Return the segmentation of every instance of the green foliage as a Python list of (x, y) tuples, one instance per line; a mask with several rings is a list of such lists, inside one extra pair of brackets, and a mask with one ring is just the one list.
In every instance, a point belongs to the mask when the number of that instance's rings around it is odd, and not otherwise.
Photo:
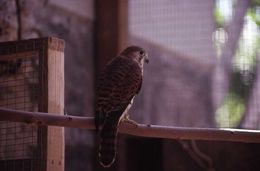
[[(238, 98), (244, 101), (248, 100), (252, 87), (254, 80), (255, 76), (255, 72), (253, 71), (246, 71), (247, 73), (238, 72), (234, 72), (232, 75), (232, 79), (230, 88), (230, 92)], [(250, 78), (245, 78), (245, 77), (249, 77)]]
[(223, 105), (217, 110), (216, 115), (216, 121), (219, 127), (235, 127), (239, 124), (241, 119), (245, 112), (246, 104), (250, 96), (253, 85), (255, 81), (256, 75), (256, 64), (255, 62), (253, 67), (249, 70), (244, 71), (238, 70), (234, 70), (231, 76), (230, 86), (228, 94), (225, 99)]
[(260, 24), (260, 17), (258, 12), (257, 14), (257, 8), (259, 13), (260, 4), (260, 0), (251, 0), (250, 7), (248, 10), (247, 15), (256, 23), (259, 28)]
[(245, 112), (246, 105), (251, 93), (253, 85), (255, 81), (256, 75), (256, 61), (252, 67), (251, 65), (251, 69), (246, 71), (238, 70), (234, 69), (232, 74), (231, 77), (230, 86), (228, 94), (225, 99), (223, 105), (217, 110), (216, 115), (216, 121), (219, 127), (235, 127), (239, 124), (241, 119)]
[(251, 8), (255, 8), (256, 6), (260, 6), (260, 0), (251, 0), (250, 6)]
[(216, 120), (218, 124), (219, 127), (236, 127), (239, 123), (241, 119), (242, 115), (241, 114), (245, 112), (245, 105), (244, 100), (235, 94), (233, 93), (229, 93), (227, 97), (226, 97), (223, 105), (217, 110), (216, 115)]
[(260, 17), (256, 14), (256, 10), (254, 9), (250, 9), (247, 11), (247, 15), (250, 17), (251, 17), (252, 20), (256, 23), (259, 28), (260, 24)]
[(214, 15), (217, 28), (221, 28), (224, 27), (225, 22), (225, 18), (222, 14), (219, 8), (218, 10), (217, 7), (214, 11)]
[[(259, 33), (252, 29), (251, 26), (251, 30), (247, 30), (245, 35), (240, 37), (239, 44), (234, 59), (234, 66), (233, 71), (231, 77), (229, 91), (222, 105), (216, 112), (216, 120), (217, 124), (221, 127), (235, 127), (239, 124), (241, 119), (245, 112), (247, 103), (250, 97), (252, 88), (255, 81), (256, 75), (257, 52), (260, 47), (260, 42)], [(250, 7), (247, 12), (247, 17), (250, 17), (248, 22), (254, 22), (257, 26), (259, 30), (260, 26), (260, 0), (251, 0)], [(214, 11), (216, 22), (218, 26), (223, 27), (224, 25), (224, 18), (221, 14), (221, 9)], [(247, 34), (250, 32), (252, 34)]]

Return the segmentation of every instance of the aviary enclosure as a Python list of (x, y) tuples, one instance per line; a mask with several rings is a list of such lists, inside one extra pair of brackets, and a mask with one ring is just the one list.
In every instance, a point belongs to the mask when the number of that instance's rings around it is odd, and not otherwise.
[[(260, 143), (259, 120), (259, 74), (259, 27), (260, 19), (259, 8), (260, 2), (256, 0), (196, 0), (196, 4), (193, 0), (116, 0), (112, 1), (92, 0), (43, 0), (39, 1), (27, 0), (0, 0), (0, 147), (0, 171), (40, 171), (102, 170), (130, 171), (147, 170), (182, 170), (259, 170)], [(149, 64), (145, 66), (142, 90), (136, 97), (129, 116), (140, 124), (137, 127), (127, 123), (119, 124), (118, 153), (115, 164), (109, 169), (102, 168), (97, 162), (96, 141), (93, 120), (96, 78), (106, 63), (128, 45), (139, 45), (148, 51), (150, 60)]]

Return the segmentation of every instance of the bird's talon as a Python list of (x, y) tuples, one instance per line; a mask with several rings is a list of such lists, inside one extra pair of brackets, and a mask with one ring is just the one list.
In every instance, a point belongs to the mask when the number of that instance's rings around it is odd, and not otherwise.
[(129, 119), (129, 114), (128, 116), (123, 118), (122, 121), (126, 123), (130, 124), (136, 127), (138, 126), (138, 123), (136, 121)]

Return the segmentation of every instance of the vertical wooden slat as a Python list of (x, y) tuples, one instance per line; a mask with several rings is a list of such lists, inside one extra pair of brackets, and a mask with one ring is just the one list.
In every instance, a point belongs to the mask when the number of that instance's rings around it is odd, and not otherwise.
[[(48, 80), (47, 69), (48, 49), (48, 40), (49, 39), (45, 38), (43, 39), (39, 39), (35, 41), (35, 49), (38, 49), (39, 55), (39, 71), (38, 75), (39, 79), (38, 103), (38, 110), (41, 112), (48, 112), (48, 86), (45, 84), (49, 83), (46, 81)], [(37, 152), (35, 164), (35, 169), (33, 170), (38, 170), (43, 171), (47, 170), (47, 138), (48, 128), (45, 126), (39, 126), (38, 128), (37, 141)]]
[[(53, 37), (38, 39), (36, 47), (39, 51), (40, 56), (39, 61), (39, 111), (52, 113), (59, 114), (63, 115), (64, 111), (64, 41)], [(51, 126), (47, 127), (43, 126), (38, 128), (38, 148), (39, 148), (36, 160), (42, 159), (41, 161), (37, 161), (35, 166), (36, 170), (49, 171), (64, 171), (64, 146), (65, 148), (64, 139), (64, 128)]]
[[(48, 52), (47, 66), (48, 70), (47, 72), (48, 78), (47, 77), (48, 84), (47, 82), (48, 88), (48, 112), (52, 113), (63, 114), (64, 112), (64, 49), (64, 42), (58, 39), (54, 38), (48, 38)], [(47, 143), (47, 171), (64, 171), (64, 128), (58, 127), (48, 126)]]

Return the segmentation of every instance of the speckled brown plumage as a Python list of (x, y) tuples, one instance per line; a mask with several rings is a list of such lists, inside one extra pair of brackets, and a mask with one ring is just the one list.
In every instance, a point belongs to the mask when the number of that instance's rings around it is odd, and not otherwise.
[(96, 94), (97, 100), (96, 98), (95, 121), (96, 129), (98, 133), (99, 137), (99, 150), (98, 159), (100, 163), (103, 167), (108, 167), (112, 165), (115, 159), (116, 153), (116, 145), (117, 127), (123, 114), (127, 113), (126, 109), (128, 109), (132, 99), (139, 91), (141, 87), (143, 74), (143, 65), (144, 61), (147, 61), (147, 54), (142, 48), (135, 46), (131, 46), (127, 48), (116, 57), (105, 67), (100, 76), (98, 82)]

